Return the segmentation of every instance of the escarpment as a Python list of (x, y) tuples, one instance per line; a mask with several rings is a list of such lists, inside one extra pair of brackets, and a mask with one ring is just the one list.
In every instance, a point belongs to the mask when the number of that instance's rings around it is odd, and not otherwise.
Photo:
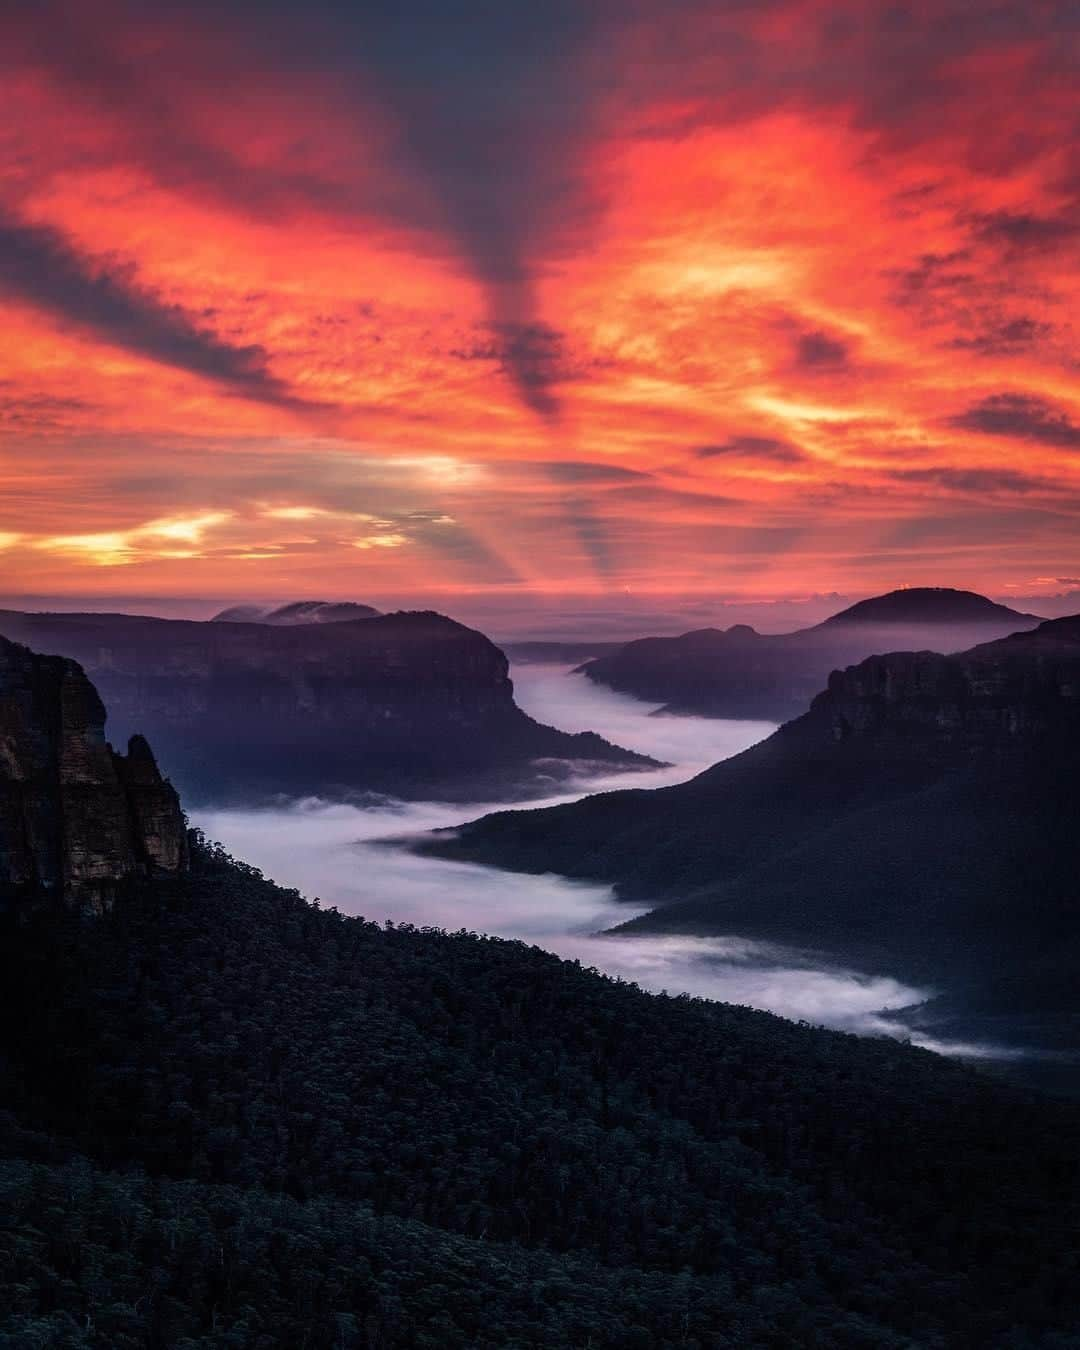
[(133, 737), (126, 755), (116, 753), (104, 738), (106, 710), (93, 684), (76, 662), (63, 657), (40, 655), (0, 637), (0, 907), (6, 908), (24, 899), (53, 897), (99, 910), (108, 907), (123, 884), (141, 875), (180, 873), (187, 867), (186, 829), (177, 794), (160, 773), (148, 743), (140, 736)]
[(1004, 755), (1048, 736), (1073, 736), (1080, 727), (1080, 616), (1046, 622), (1037, 629), (950, 656), (929, 652), (892, 652), (831, 674), (827, 689), (814, 700), (810, 718), (828, 717), (835, 739), (859, 736), (894, 742), (912, 741), (973, 755), (990, 749)]
[(1037, 1039), (1048, 1027), (1069, 1055), (1080, 1051), (1074, 1008), (1080, 929), (1076, 879), (1080, 872), (1080, 615), (950, 655), (926, 651), (893, 651), (834, 672), (807, 712), (762, 742), (681, 785), (652, 791), (621, 791), (539, 811), (498, 813), (431, 838), (424, 850), (460, 860), (613, 884), (619, 897), (654, 908), (623, 926), (634, 931), (751, 938), (814, 953), (821, 959), (903, 978), (942, 995), (934, 1015), (955, 1018), (950, 1035)]
[(0, 632), (10, 639), (73, 657), (87, 670), (109, 707), (112, 727), (123, 733), (146, 732), (189, 804), (229, 804), (311, 794), (344, 800), (374, 791), (404, 797), (546, 793), (553, 780), (573, 776), (590, 765), (654, 768), (654, 761), (609, 743), (594, 733), (569, 734), (536, 722), (516, 704), (506, 655), (482, 634), (434, 612), (405, 612), (337, 622), (280, 625), (262, 622), (196, 622), (114, 614), (29, 614), (0, 610)]

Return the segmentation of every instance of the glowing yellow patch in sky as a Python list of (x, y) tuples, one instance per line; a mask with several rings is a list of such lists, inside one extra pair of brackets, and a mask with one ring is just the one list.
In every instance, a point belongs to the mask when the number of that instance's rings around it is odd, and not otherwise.
[(354, 546), (359, 549), (366, 550), (374, 548), (396, 548), (401, 547), (408, 543), (408, 537), (399, 533), (386, 533), (367, 536), (354, 542)]
[(843, 408), (782, 399), (767, 395), (752, 395), (746, 400), (748, 404), (759, 410), (787, 421), (839, 423), (862, 419), (879, 415), (872, 409), (864, 407), (854, 408)]
[(265, 508), (261, 514), (269, 519), (290, 520), (308, 520), (327, 513), (321, 508), (306, 506)]
[(97, 566), (117, 566), (131, 563), (142, 557), (173, 558), (192, 558), (201, 556), (197, 549), (177, 549), (153, 545), (155, 540), (199, 545), (205, 532), (232, 519), (231, 512), (204, 512), (197, 515), (159, 518), (128, 530), (81, 534), (45, 536), (34, 541), (35, 548), (75, 558), (81, 558)]

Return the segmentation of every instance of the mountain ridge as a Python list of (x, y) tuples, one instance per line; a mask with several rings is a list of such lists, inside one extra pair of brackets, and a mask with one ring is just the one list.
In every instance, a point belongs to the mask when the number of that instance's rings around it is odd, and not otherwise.
[[(346, 1350), (571, 1350), (769, 1350), (782, 1344), (889, 1350), (929, 1347), (1065, 1347), (1080, 1308), (1073, 1237), (1080, 1212), (1076, 1106), (1021, 1092), (896, 1041), (854, 1037), (707, 1000), (655, 995), (520, 942), (349, 917), (278, 887), (192, 830), (189, 856), (171, 877), (143, 868), (105, 904), (0, 908), (0, 1192), (4, 1245), (0, 1273), (0, 1338), (22, 1344), (120, 1350), (186, 1345), (289, 1350), (304, 1343)], [(72, 769), (81, 788), (98, 789), (93, 767), (109, 762), (100, 700), (78, 665), (0, 642), (0, 745), (8, 753), (61, 741), (45, 786), (60, 804)], [(161, 786), (147, 745), (131, 746), (126, 782)], [(89, 813), (86, 840), (100, 849), (109, 841), (109, 813)]]
[(567, 806), (490, 815), (422, 846), (440, 856), (614, 884), (618, 896), (651, 908), (627, 930), (739, 935), (812, 950), (832, 960), (950, 989), (971, 1004), (1049, 1009), (1068, 1043), (1080, 1048), (1070, 992), (1080, 951), (1080, 925), (1070, 881), (1080, 864), (1076, 820), (1080, 799), (1073, 769), (1080, 744), (1080, 615), (950, 655), (928, 652), (882, 654), (834, 674), (807, 712), (748, 750), (675, 787), (601, 794)]
[(620, 692), (663, 705), (661, 711), (708, 716), (787, 721), (803, 712), (831, 672), (882, 651), (925, 648), (949, 652), (1038, 625), (1039, 617), (1011, 610), (973, 592), (942, 588), (911, 588), (860, 601), (820, 623), (788, 634), (761, 634), (748, 625), (693, 630), (673, 638), (643, 638), (579, 666), (577, 672)]
[(814, 626), (810, 631), (854, 623), (873, 622), (968, 624), (988, 620), (1041, 622), (1040, 616), (1015, 610), (976, 592), (948, 587), (906, 587), (861, 600)]
[(201, 804), (268, 800), (281, 795), (320, 795), (344, 798), (374, 791), (405, 797), (545, 793), (552, 784), (600, 765), (653, 768), (656, 761), (613, 745), (591, 731), (572, 735), (541, 725), (516, 704), (506, 656), (484, 635), (434, 611), (406, 611), (334, 623), (292, 625), (167, 619), (117, 614), (35, 614), (1, 611), (0, 634), (80, 660), (110, 706), (113, 723), (123, 731), (145, 730), (184, 796)]

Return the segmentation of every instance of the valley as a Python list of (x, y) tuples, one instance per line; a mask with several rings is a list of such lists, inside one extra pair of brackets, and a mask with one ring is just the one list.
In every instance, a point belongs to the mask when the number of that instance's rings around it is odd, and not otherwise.
[[(691, 933), (605, 932), (649, 913), (647, 903), (617, 900), (610, 885), (547, 874), (512, 874), (495, 867), (435, 857), (408, 846), (432, 831), (452, 829), (467, 811), (484, 814), (499, 810), (499, 803), (373, 801), (364, 806), (311, 798), (287, 805), (260, 809), (197, 810), (192, 818), (208, 835), (278, 880), (343, 911), (377, 921), (474, 930), (519, 939), (656, 992), (684, 993), (767, 1010), (787, 1017), (859, 1033), (904, 1038), (940, 1052), (990, 1062), (1010, 1063), (1020, 1052), (970, 1031), (963, 1035), (912, 1026), (888, 1014), (923, 1004), (936, 990), (898, 980), (886, 967), (870, 975), (789, 945), (730, 934), (718, 937)], [(538, 720), (572, 732), (585, 724), (670, 765), (650, 772), (593, 777), (557, 788), (537, 808), (577, 801), (596, 792), (676, 785), (762, 740), (775, 731), (773, 724), (653, 714), (653, 706), (599, 687), (565, 666), (528, 664), (511, 668), (518, 702)]]

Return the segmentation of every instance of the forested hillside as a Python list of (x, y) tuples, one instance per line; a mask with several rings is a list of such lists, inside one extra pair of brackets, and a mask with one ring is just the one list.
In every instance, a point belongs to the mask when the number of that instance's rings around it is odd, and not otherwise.
[(518, 943), (372, 924), (317, 908), (197, 841), (189, 878), (144, 883), (99, 920), (44, 907), (3, 933), (0, 977), (8, 994), (3, 1033), (0, 1201), (0, 1346), (15, 1347), (571, 1347), (989, 1347), (1076, 1347), (1080, 1298), (1075, 1107), (1020, 1095), (919, 1050), (795, 1025), (762, 1013), (682, 998), (654, 997)]

